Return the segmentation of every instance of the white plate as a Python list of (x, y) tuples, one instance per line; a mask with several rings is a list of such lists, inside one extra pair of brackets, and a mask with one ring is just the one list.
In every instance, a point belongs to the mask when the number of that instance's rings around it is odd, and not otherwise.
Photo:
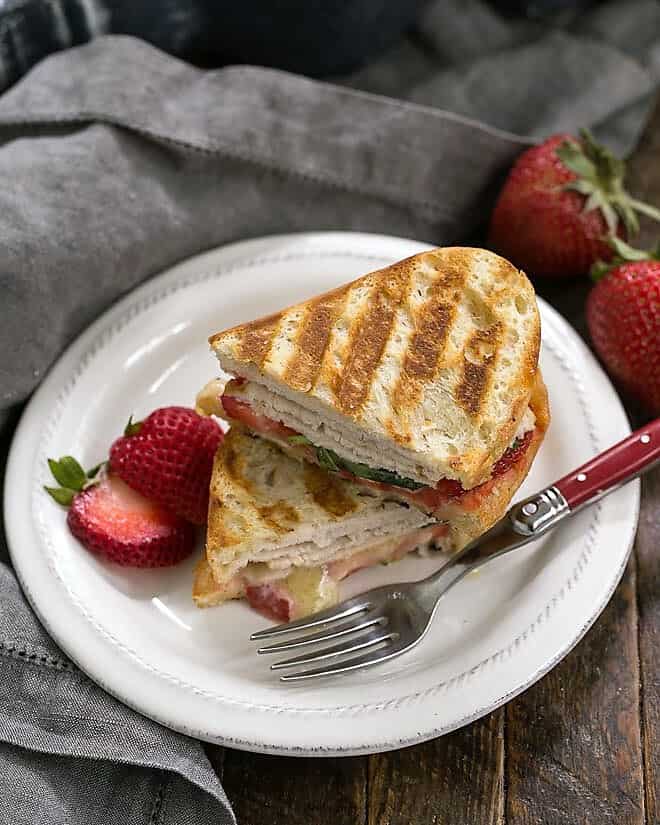
[[(444, 601), (425, 641), (409, 654), (370, 671), (312, 685), (282, 685), (255, 654), (248, 637), (264, 620), (241, 602), (203, 611), (194, 608), (190, 595), (193, 560), (165, 571), (130, 571), (104, 564), (86, 552), (67, 532), (64, 512), (41, 489), (48, 480), (46, 457), (74, 454), (88, 467), (103, 459), (130, 414), (140, 417), (164, 403), (191, 404), (198, 388), (217, 372), (206, 342), (208, 334), (307, 297), (428, 247), (417, 242), (368, 234), (320, 233), (272, 237), (231, 245), (187, 261), (136, 290), (97, 321), (62, 356), (28, 406), (14, 440), (6, 479), (5, 516), (12, 559), (28, 598), (55, 640), (89, 676), (125, 703), (168, 726), (202, 739), (255, 751), (321, 755), (373, 752), (407, 745), (445, 733), (494, 709), (536, 681), (572, 648), (605, 606), (623, 571), (635, 531), (639, 493), (636, 481), (574, 518), (544, 540), (471, 576)], [(553, 422), (521, 495), (541, 487), (630, 432), (614, 390), (582, 342), (557, 313), (541, 301), (543, 328), (542, 364), (551, 399)], [(386, 581), (416, 577), (428, 571), (431, 561), (411, 557), (398, 564), (358, 573), (346, 583), (346, 594)]]

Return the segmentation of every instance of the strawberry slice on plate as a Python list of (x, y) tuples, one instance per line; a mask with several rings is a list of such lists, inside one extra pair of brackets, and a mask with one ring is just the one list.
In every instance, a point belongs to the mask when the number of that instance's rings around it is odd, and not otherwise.
[(68, 506), (67, 523), (72, 534), (90, 551), (119, 565), (146, 568), (167, 566), (176, 564), (191, 553), (195, 544), (195, 529), (193, 525), (134, 491), (117, 476), (110, 473), (91, 471), (93, 478), (89, 479), (75, 459), (65, 457), (58, 462), (48, 461), (54, 476), (64, 487), (46, 489), (58, 503)]

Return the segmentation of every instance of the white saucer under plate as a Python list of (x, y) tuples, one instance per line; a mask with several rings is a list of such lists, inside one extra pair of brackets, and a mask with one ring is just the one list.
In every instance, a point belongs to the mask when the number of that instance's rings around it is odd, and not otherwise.
[[(101, 460), (131, 414), (139, 418), (161, 404), (192, 404), (196, 391), (218, 371), (206, 341), (211, 333), (293, 303), (428, 247), (413, 241), (377, 235), (333, 232), (277, 236), (233, 244), (186, 261), (137, 289), (95, 322), (60, 358), (26, 409), (11, 449), (5, 489), (5, 520), (12, 559), (28, 599), (58, 644), (93, 680), (128, 705), (171, 728), (205, 740), (254, 751), (298, 755), (364, 754), (401, 747), (443, 734), (488, 713), (534, 683), (567, 654), (602, 611), (622, 575), (635, 532), (640, 488), (636, 481), (581, 513), (539, 542), (472, 575), (442, 603), (427, 639), (410, 653), (372, 670), (314, 684), (282, 685), (249, 640), (250, 633), (264, 625), (264, 619), (240, 602), (200, 611), (190, 601), (193, 560), (160, 572), (121, 569), (93, 558), (68, 534), (64, 513), (41, 488), (48, 480), (47, 457), (73, 454), (87, 467)], [(543, 329), (542, 363), (554, 420), (520, 496), (533, 492), (626, 435), (630, 429), (616, 393), (580, 338), (552, 308), (540, 301)], [(357, 573), (344, 584), (347, 595), (387, 581), (416, 578), (433, 568), (433, 560), (410, 557), (396, 564)]]

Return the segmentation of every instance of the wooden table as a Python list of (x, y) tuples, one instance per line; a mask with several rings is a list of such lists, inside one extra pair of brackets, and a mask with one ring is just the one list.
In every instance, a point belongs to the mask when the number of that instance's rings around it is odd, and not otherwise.
[[(481, 825), (654, 825), (660, 822), (660, 469), (644, 477), (638, 538), (623, 580), (597, 623), (564, 661), (524, 694), (481, 720), (442, 738), (398, 751), (371, 756), (322, 759), (271, 757), (212, 747), (207, 751), (223, 782), (240, 825)], [(637, 195), (660, 206), (660, 100), (631, 163), (631, 185)], [(584, 336), (583, 305), (589, 286), (587, 282), (537, 284), (540, 294), (556, 306)], [(644, 423), (643, 414), (630, 403), (627, 408), (634, 426)], [(641, 242), (650, 244), (654, 231), (646, 226)]]

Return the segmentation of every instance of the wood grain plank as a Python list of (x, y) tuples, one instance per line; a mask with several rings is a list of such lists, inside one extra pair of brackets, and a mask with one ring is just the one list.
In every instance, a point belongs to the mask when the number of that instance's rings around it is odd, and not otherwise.
[(365, 823), (366, 797), (367, 757), (323, 758), (296, 758), (261, 755), (226, 749), (223, 770), (223, 785), (240, 825), (361, 825)]
[(369, 765), (368, 825), (489, 825), (502, 825), (504, 805), (503, 782), (503, 737), (504, 711), (500, 710), (467, 727), (439, 739), (398, 751), (371, 756)]
[(642, 727), (647, 821), (649, 825), (660, 822), (660, 669), (658, 665), (660, 661), (660, 565), (660, 468), (642, 479), (643, 494), (636, 548), (638, 576), (639, 640), (642, 691), (641, 695)]
[[(635, 197), (656, 206), (660, 206), (660, 164), (657, 160), (660, 156), (660, 95), (658, 95), (655, 105), (637, 147), (628, 161), (627, 185)], [(641, 219), (641, 237), (635, 240), (635, 244), (645, 247), (653, 244), (658, 239), (658, 224), (646, 218)]]
[[(638, 568), (638, 583), (637, 592), (639, 619), (639, 644), (641, 679), (641, 720), (646, 810), (646, 822), (650, 825), (660, 822), (660, 672), (658, 666), (660, 659), (660, 591), (658, 585), (660, 581), (660, 471), (656, 470), (642, 480), (642, 502), (639, 527), (635, 549)], [(639, 199), (660, 207), (660, 95), (637, 148), (629, 162), (629, 184), (632, 192)], [(640, 237), (634, 242), (641, 248), (649, 248), (657, 243), (659, 235), (658, 224), (648, 219), (642, 219)], [(648, 411), (629, 403), (627, 408), (634, 426), (638, 426), (648, 419)]]
[(632, 558), (622, 582), (601, 617), (574, 651), (542, 680), (507, 706), (507, 825), (643, 825), (645, 820), (640, 725), (635, 562)]

